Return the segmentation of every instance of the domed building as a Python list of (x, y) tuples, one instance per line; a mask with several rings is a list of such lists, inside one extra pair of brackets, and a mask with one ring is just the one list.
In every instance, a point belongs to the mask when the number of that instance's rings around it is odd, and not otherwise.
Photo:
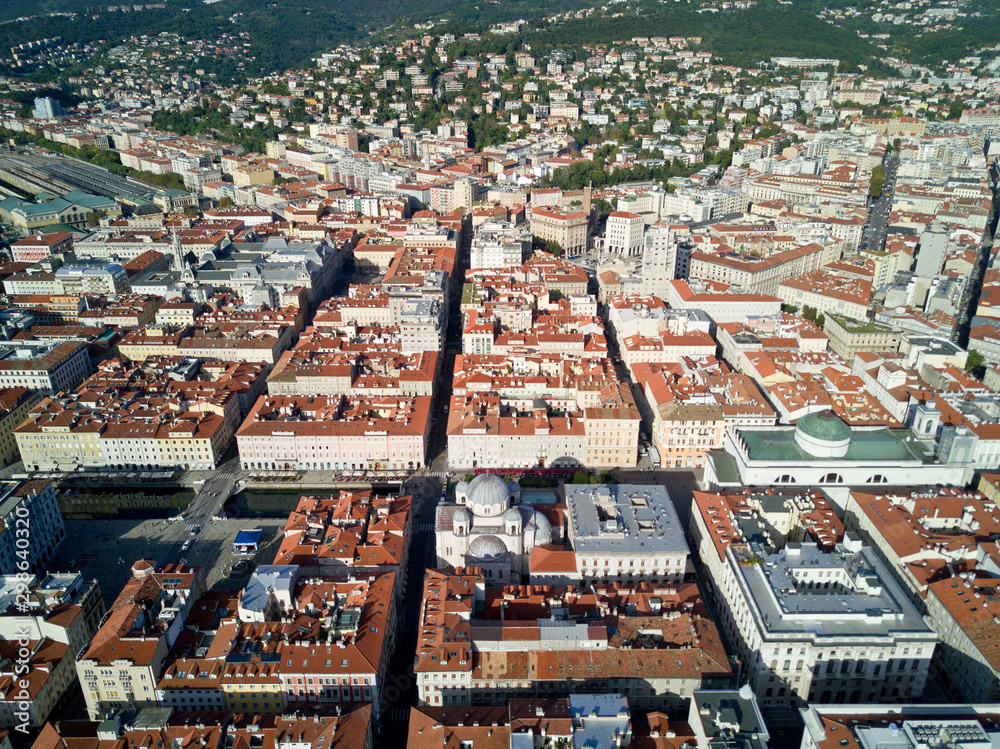
[(483, 568), (487, 581), (499, 584), (516, 584), (528, 575), (528, 553), (535, 547), (553, 542), (553, 528), (547, 517), (531, 507), (518, 505), (521, 492), (519, 485), (494, 474), (480, 474), (471, 481), (460, 481), (455, 488), (455, 503), (441, 503), (437, 509), (435, 527), (438, 565), (460, 567), (476, 566)]
[(944, 484), (965, 485), (971, 480), (972, 470), (968, 463), (942, 461), (933, 449), (909, 430), (876, 426), (850, 426), (833, 411), (825, 410), (800, 417), (794, 426), (785, 425), (765, 426), (750, 425), (727, 431), (725, 449), (708, 451), (702, 486), (713, 490), (744, 486), (835, 486), (840, 487), (903, 486)]
[(809, 414), (796, 421), (794, 439), (797, 446), (811, 456), (829, 458), (841, 458), (846, 455), (850, 446), (852, 433), (851, 427), (830, 410), (826, 410)]

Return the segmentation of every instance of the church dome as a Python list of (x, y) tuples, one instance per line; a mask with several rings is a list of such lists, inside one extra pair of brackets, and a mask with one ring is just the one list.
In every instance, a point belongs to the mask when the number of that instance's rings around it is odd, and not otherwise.
[(492, 474), (479, 474), (469, 484), (466, 504), (476, 516), (501, 516), (511, 504), (510, 493), (506, 482), (499, 476)]
[(471, 517), (468, 511), (463, 507), (459, 507), (453, 515), (453, 527), (457, 527), (458, 525), (463, 523), (467, 526), (471, 524)]
[(794, 438), (796, 443), (803, 451), (812, 456), (818, 457), (835, 458), (844, 457), (849, 449), (852, 433), (851, 427), (843, 421), (830, 409), (816, 413), (808, 414), (797, 421)]
[(522, 516), (519, 510), (514, 507), (510, 507), (504, 515), (505, 522), (515, 522), (519, 523), (523, 522)]
[(507, 553), (507, 548), (504, 542), (498, 537), (491, 535), (478, 536), (470, 545), (469, 550), (469, 555), (478, 559), (489, 560), (500, 557)]
[(553, 531), (550, 521), (542, 512), (534, 511), (533, 520), (536, 529), (534, 541), (535, 545), (543, 545), (552, 543)]

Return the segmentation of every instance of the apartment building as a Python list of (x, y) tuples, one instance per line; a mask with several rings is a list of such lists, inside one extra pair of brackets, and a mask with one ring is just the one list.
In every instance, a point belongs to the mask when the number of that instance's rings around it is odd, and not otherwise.
[(589, 230), (589, 214), (583, 211), (568, 211), (552, 210), (535, 207), (531, 209), (529, 214), (530, 228), (533, 235), (544, 242), (554, 242), (564, 253), (573, 254), (580, 254), (587, 250)]
[(49, 394), (71, 390), (77, 387), (92, 370), (88, 347), (84, 342), (75, 340), (54, 344), (43, 342), (35, 345), (23, 344), (19, 346), (9, 343), (0, 349), (0, 388), (25, 388)]
[[(690, 743), (698, 749), (708, 749), (722, 745), (738, 744), (749, 749), (767, 749), (771, 736), (752, 689), (745, 685), (738, 690), (718, 689), (699, 690), (694, 693), (688, 713), (687, 722), (691, 734)], [(686, 738), (683, 722), (664, 720), (665, 716), (653, 713), (648, 716), (650, 738), (655, 749), (666, 749), (678, 735)]]
[(726, 423), (722, 406), (711, 398), (709, 402), (667, 402), (656, 405), (653, 436), (662, 466), (702, 467), (705, 463), (705, 452), (721, 447)]
[(534, 352), (511, 357), (498, 355), (456, 354), (452, 389), (453, 395), (468, 396), (484, 392), (494, 392), (503, 398), (516, 399), (523, 396), (524, 390), (529, 387), (542, 394), (548, 393), (571, 402), (579, 409), (601, 405), (603, 392), (609, 384), (617, 379), (612, 363), (606, 358), (579, 357), (557, 353)]
[(522, 264), (531, 244), (531, 233), (508, 222), (494, 221), (486, 221), (479, 226), (471, 243), (469, 269), (518, 267)]
[(993, 702), (1000, 698), (1000, 664), (992, 644), (1000, 635), (1000, 627), (994, 618), (1000, 611), (996, 598), (996, 581), (992, 577), (1000, 564), (1000, 553), (991, 541), (1000, 531), (1000, 519), (995, 502), (979, 492), (946, 486), (926, 491), (887, 490), (883, 492), (852, 490), (846, 506), (845, 523), (874, 547), (890, 569), (895, 569), (915, 606), (929, 616), (942, 641), (935, 653), (941, 673), (946, 674), (954, 694), (979, 702)]
[(763, 257), (757, 257), (749, 253), (721, 252), (714, 254), (698, 251), (692, 252), (687, 277), (738, 286), (742, 293), (773, 295), (777, 294), (779, 284), (789, 279), (798, 277), (819, 269), (824, 261), (824, 248), (818, 244), (812, 243), (790, 249), (777, 251)]
[(600, 403), (581, 408), (554, 394), (550, 396), (542, 393), (530, 398), (523, 392), (509, 397), (492, 393), (471, 393), (453, 396), (448, 417), (449, 464), (455, 468), (564, 467), (623, 467), (636, 465), (640, 414), (628, 386), (610, 384), (601, 394)]
[(641, 272), (643, 293), (665, 297), (667, 284), (674, 280), (677, 267), (678, 242), (674, 230), (668, 225), (657, 223), (645, 229), (641, 246), (642, 260)]
[[(89, 643), (107, 609), (97, 580), (87, 580), (79, 573), (50, 573), (43, 576), (29, 574), (26, 579), (20, 579), (15, 575), (0, 576), (0, 639), (16, 640), (20, 631), (26, 630), (31, 639), (41, 640), (46, 638), (68, 645), (71, 658)], [(19, 582), (26, 586), (27, 607), (19, 606), (17, 598)]]
[(11, 275), (3, 281), (4, 289), (9, 294), (120, 294), (129, 291), (128, 279), (124, 267), (116, 262), (100, 266), (64, 265), (52, 272), (28, 272)]
[(405, 572), (412, 532), (412, 498), (408, 495), (395, 497), (378, 495), (371, 491), (342, 491), (332, 498), (303, 496), (283, 527), (281, 541), (272, 565), (295, 565), (301, 574), (331, 576), (350, 574), (358, 576), (396, 572), (397, 595), (406, 579)]
[[(14, 431), (24, 465), (32, 470), (69, 470), (86, 467), (116, 468), (120, 470), (152, 470), (160, 468), (214, 468), (230, 445), (240, 418), (240, 387), (233, 379), (221, 378), (217, 381), (187, 381), (184, 374), (169, 368), (158, 371), (153, 367), (128, 365), (118, 360), (111, 360), (74, 392), (46, 399), (33, 408), (25, 422)], [(197, 362), (189, 361), (185, 370), (197, 369)]]
[(37, 639), (22, 639), (0, 640), (0, 658), (12, 667), (16, 664), (16, 681), (9, 679), (0, 696), (0, 729), (18, 729), (37, 730), (43, 726), (57, 704), (64, 697), (75, 681), (75, 670), (73, 664), (73, 656), (67, 645), (47, 638)]
[(680, 310), (668, 309), (662, 298), (654, 295), (612, 295), (606, 299), (606, 308), (609, 329), (619, 346), (624, 339), (637, 334), (645, 338), (653, 338), (664, 332), (674, 335), (680, 335), (694, 331), (709, 333), (712, 328), (712, 320), (700, 310)]
[(889, 326), (878, 323), (848, 318), (834, 313), (826, 314), (826, 320), (823, 330), (829, 338), (829, 347), (850, 365), (858, 352), (898, 352), (904, 333)]
[(236, 433), (241, 463), (245, 469), (267, 470), (284, 469), (361, 469), (418, 468), (424, 465), (429, 425), (430, 396), (349, 397), (341, 396), (261, 396)]
[(738, 291), (725, 286), (711, 285), (690, 278), (686, 280), (674, 280), (667, 285), (664, 300), (671, 309), (694, 310), (701, 310), (718, 324), (741, 321), (747, 317), (762, 317), (780, 314), (782, 300), (776, 296)]
[(567, 749), (581, 749), (600, 746), (609, 749), (624, 749), (633, 746), (630, 713), (627, 699), (619, 694), (575, 694), (565, 698), (512, 699), (507, 705), (456, 708), (423, 706), (410, 708), (406, 749), (436, 749), (453, 741), (458, 747), (486, 745), (502, 747), (527, 745), (538, 738)]
[[(23, 712), (23, 703), (28, 702), (28, 726), (39, 730), (67, 696), (76, 680), (75, 655), (90, 642), (105, 611), (102, 596), (96, 581), (86, 581), (77, 573), (45, 575), (44, 580), (30, 574), (24, 582), (16, 575), (0, 576), (0, 651), (11, 664), (21, 663), (20, 647), (27, 647), (30, 653), (26, 671), (16, 673), (19, 678), (0, 693), (0, 727), (10, 729), (22, 723), (23, 719), (14, 714)], [(21, 691), (25, 683), (27, 696)]]
[(872, 291), (871, 279), (862, 277), (820, 270), (781, 282), (774, 293), (785, 302), (800, 308), (808, 306), (825, 315), (832, 313), (856, 320), (867, 319)]
[(92, 720), (127, 705), (146, 706), (157, 704), (156, 687), (166, 655), (184, 629), (184, 623), (194, 604), (205, 593), (205, 582), (201, 569), (182, 565), (170, 565), (157, 569), (151, 560), (137, 560), (132, 567), (132, 576), (116, 600), (87, 648), (77, 656), (76, 667), (88, 712)]
[(0, 389), (0, 458), (4, 467), (13, 463), (20, 458), (14, 433), (14, 429), (22, 424), (26, 419), (30, 411), (43, 397), (42, 392), (21, 388)]
[(749, 376), (733, 373), (714, 356), (708, 358), (690, 359), (664, 364), (641, 364), (633, 369), (636, 381), (643, 389), (646, 417), (651, 425), (651, 441), (663, 466), (704, 466), (710, 452), (722, 448), (727, 429), (747, 425), (773, 425), (776, 419), (775, 410)]
[(694, 330), (680, 334), (673, 334), (667, 331), (662, 331), (655, 335), (646, 337), (640, 334), (636, 334), (623, 338), (620, 342), (620, 354), (622, 362), (628, 367), (630, 372), (634, 372), (636, 365), (643, 363), (660, 363), (677, 362), (684, 358), (696, 359), (715, 356), (718, 346), (715, 340), (706, 331)]
[(452, 572), (429, 570), (425, 579), (415, 665), (418, 705), (432, 707), (503, 705), (516, 698), (563, 698), (575, 694), (612, 691), (624, 695), (635, 709), (680, 710), (697, 689), (727, 686), (733, 673), (713, 623), (703, 610), (696, 586), (615, 585), (584, 588), (551, 588), (544, 592), (527, 587), (488, 589), (479, 569), (457, 569)]
[(150, 356), (178, 356), (198, 359), (215, 360), (220, 359), (233, 362), (260, 362), (273, 365), (278, 361), (282, 353), (290, 347), (293, 336), (293, 326), (271, 323), (262, 319), (258, 321), (222, 322), (199, 321), (199, 325), (174, 331), (155, 325), (126, 332), (119, 344), (119, 352), (131, 361), (142, 362)]
[(996, 653), (997, 619), (1000, 615), (1000, 581), (995, 577), (967, 572), (960, 576), (931, 583), (927, 595), (927, 612), (934, 628), (941, 636), (939, 661), (951, 685), (952, 694), (961, 699), (980, 699), (995, 703), (1000, 697), (1000, 663)]
[(467, 271), (466, 281), (493, 296), (511, 292), (541, 296), (547, 293), (568, 298), (587, 294), (589, 281), (586, 271), (548, 253), (536, 251), (520, 266), (514, 269), (480, 269)]
[(309, 127), (310, 137), (323, 141), (330, 147), (349, 150), (354, 152), (358, 151), (358, 131), (353, 127), (328, 123), (313, 123)]
[(725, 360), (736, 370), (751, 375), (760, 382), (772, 385), (773, 375), (760, 364), (773, 362), (772, 371), (778, 371), (783, 361), (790, 369), (795, 370), (795, 365), (801, 361), (803, 371), (807, 370), (806, 363), (814, 359), (829, 366), (837, 363), (835, 359), (823, 356), (827, 350), (829, 343), (827, 336), (811, 321), (785, 312), (777, 315), (762, 317), (747, 317), (742, 322), (725, 323), (718, 325), (717, 336)]
[(437, 367), (438, 352), (432, 351), (404, 354), (395, 352), (387, 345), (385, 350), (345, 351), (336, 344), (337, 339), (325, 338), (310, 328), (292, 351), (286, 351), (267, 379), (268, 391), (271, 395), (368, 396), (431, 396)]
[(166, 747), (187, 742), (209, 749), (226, 749), (236, 746), (258, 746), (263, 749), (372, 749), (371, 706), (361, 705), (336, 715), (273, 715), (245, 712), (224, 711), (215, 713), (200, 711), (196, 720), (192, 721), (192, 714), (183, 710), (147, 712), (140, 711), (135, 715), (103, 723), (70, 721), (46, 724), (33, 745), (37, 749), (55, 749), (82, 742), (94, 749), (119, 749), (148, 742), (150, 746)]
[(351, 328), (375, 326), (386, 327), (397, 327), (401, 351), (406, 354), (424, 351), (437, 351), (441, 348), (444, 332), (443, 276), (440, 283), (432, 283), (425, 290), (401, 282), (399, 290), (391, 293), (369, 286), (352, 288), (349, 297), (332, 298), (322, 303), (313, 320), (313, 326), (321, 331), (333, 330), (342, 331)]
[(179, 637), (165, 657), (155, 690), (157, 702), (183, 711), (213, 709), (260, 715), (286, 715), (302, 708), (328, 714), (370, 706), (373, 721), (378, 721), (386, 707), (387, 671), (393, 652), (397, 628), (395, 601), (395, 573), (316, 577), (296, 565), (276, 567), (264, 564), (256, 569), (243, 591), (233, 594), (203, 596), (187, 614), (185, 625), (191, 631), (214, 631), (214, 637), (206, 652), (189, 637)]
[(48, 257), (72, 250), (73, 246), (73, 234), (63, 232), (59, 233), (37, 234), (27, 237), (11, 244), (10, 249), (13, 261), (17, 263), (36, 263)]
[[(56, 488), (54, 483), (46, 480), (7, 480), (0, 483), (0, 568), (9, 574), (15, 571), (34, 571), (46, 569), (53, 555), (65, 536), (64, 521), (56, 500)], [(30, 530), (29, 543), (25, 545), (25, 527)]]

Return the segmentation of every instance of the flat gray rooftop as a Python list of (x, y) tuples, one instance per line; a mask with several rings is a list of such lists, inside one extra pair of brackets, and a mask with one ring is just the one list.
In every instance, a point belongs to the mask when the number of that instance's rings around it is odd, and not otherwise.
[(933, 633), (872, 551), (859, 545), (850, 549), (842, 543), (832, 552), (823, 551), (813, 544), (790, 544), (780, 552), (768, 553), (759, 547), (731, 546), (726, 555), (734, 568), (739, 585), (752, 600), (751, 609), (765, 635), (809, 633), (819, 636), (881, 637), (910, 634), (933, 637)]
[(675, 509), (665, 487), (656, 485), (565, 485), (565, 491), (574, 548), (577, 553), (679, 553), (688, 554), (689, 550)]

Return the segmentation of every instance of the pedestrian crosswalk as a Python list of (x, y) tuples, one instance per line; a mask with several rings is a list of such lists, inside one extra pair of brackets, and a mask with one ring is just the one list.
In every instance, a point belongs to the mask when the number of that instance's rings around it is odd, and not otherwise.
[(418, 532), (426, 532), (434, 530), (434, 523), (423, 523), (418, 525)]
[(398, 723), (407, 722), (409, 715), (410, 707), (400, 707), (391, 709), (388, 714), (387, 722), (392, 723)]

